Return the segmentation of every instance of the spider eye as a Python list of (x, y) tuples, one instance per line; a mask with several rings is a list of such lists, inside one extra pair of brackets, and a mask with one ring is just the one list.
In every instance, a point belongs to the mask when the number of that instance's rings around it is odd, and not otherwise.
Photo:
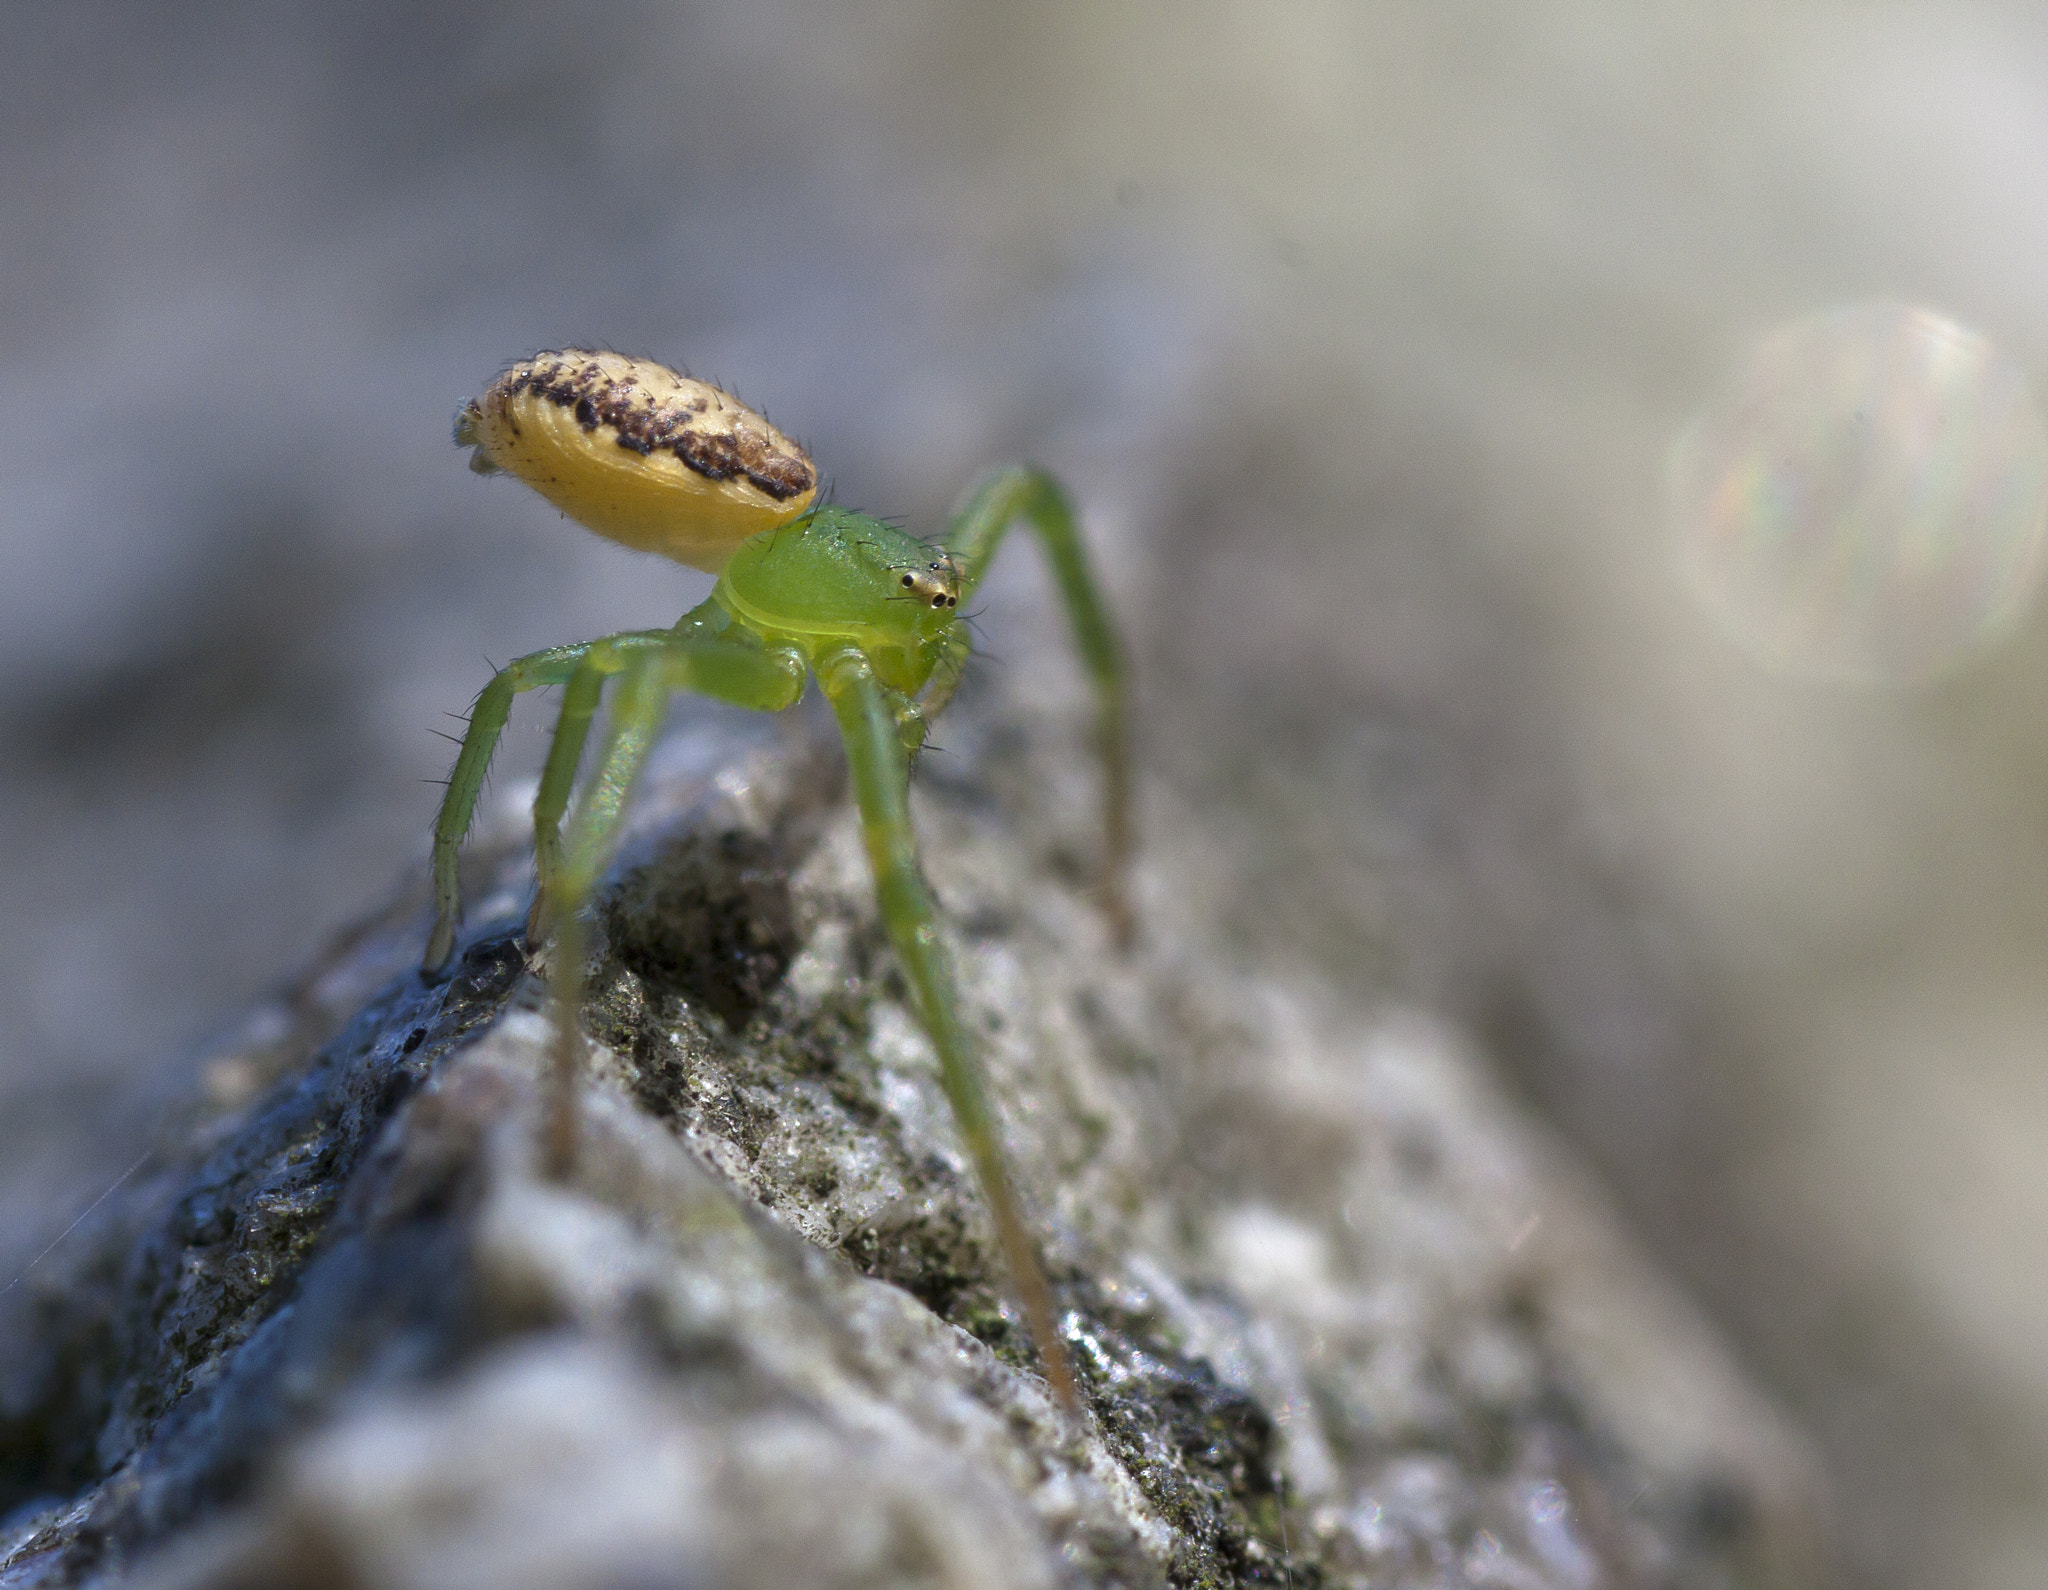
[(904, 588), (910, 588), (915, 584), (914, 576), (906, 573), (902, 578), (901, 583)]
[(946, 604), (946, 599), (942, 594), (934, 597), (932, 605), (936, 608), (944, 607)]

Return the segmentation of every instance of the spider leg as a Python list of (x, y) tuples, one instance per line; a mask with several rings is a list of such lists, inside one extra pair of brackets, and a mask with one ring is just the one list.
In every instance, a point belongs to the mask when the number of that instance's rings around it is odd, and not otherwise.
[(818, 676), (838, 720), (847, 753), (881, 914), (940, 1062), (941, 1082), (994, 1220), (1008, 1266), (1049, 1381), (1062, 1406), (1075, 1413), (1080, 1406), (1068, 1359), (1056, 1328), (1053, 1300), (1007, 1173), (982, 1073), (960, 1018), (950, 969), (937, 931), (934, 905), (922, 875), (908, 807), (908, 755), (890, 692), (879, 683), (866, 656), (847, 643), (822, 653), (817, 662)]
[(469, 829), (487, 770), (516, 694), (542, 686), (566, 683), (588, 649), (588, 643), (553, 648), (521, 657), (497, 672), (476, 698), (434, 827), (432, 869), (437, 915), (422, 962), (423, 973), (438, 974), (452, 952), (461, 911), (458, 859), (461, 842)]
[[(461, 912), (458, 860), (461, 842), (469, 830), (488, 767), (508, 717), (513, 696), (532, 689), (568, 683), (592, 646), (640, 640), (639, 631), (598, 641), (561, 646), (522, 656), (499, 671), (476, 698), (434, 827), (432, 868), (437, 914), (422, 962), (422, 971), (430, 976), (442, 970), (452, 952)], [(657, 639), (666, 632), (647, 632)]]
[(953, 697), (960, 683), (972, 651), (972, 642), (964, 623), (957, 623), (946, 633), (944, 648), (936, 662), (929, 680), (912, 705), (925, 724), (937, 718)]
[[(583, 909), (610, 859), (623, 807), (674, 692), (686, 689), (740, 706), (777, 712), (795, 704), (804, 689), (805, 665), (797, 652), (663, 631), (658, 645), (594, 642), (570, 682), (564, 705), (587, 699), (590, 704), (574, 731), (580, 744), (605, 676), (620, 674), (599, 756), (574, 814), (549, 883), (554, 934), (550, 981), (557, 1023), (552, 1092), (542, 1154), (546, 1173), (560, 1180), (574, 1168), (577, 1132), (576, 1087), (583, 1069), (579, 1016), (584, 995), (586, 943)], [(572, 777), (576, 760), (564, 752)]]
[[(1015, 466), (995, 471), (976, 485), (953, 515), (943, 544), (961, 565), (961, 599), (972, 596), (1010, 524), (1022, 517), (1037, 531), (1059, 587), (1076, 644), (1098, 697), (1097, 746), (1104, 773), (1105, 850), (1102, 871), (1102, 903), (1119, 946), (1129, 947), (1136, 927), (1126, 885), (1133, 844), (1132, 788), (1122, 650), (1091, 571), (1070, 504), (1054, 478), (1036, 468)], [(944, 700), (957, 682), (959, 662), (947, 673), (948, 658), (934, 675)]]
[(593, 666), (579, 666), (569, 678), (534, 803), (536, 891), (524, 932), (529, 949), (537, 950), (546, 939), (562, 861), (560, 825), (566, 811), (605, 678), (622, 666), (635, 651), (666, 644), (671, 635), (666, 630), (623, 633), (591, 646)]

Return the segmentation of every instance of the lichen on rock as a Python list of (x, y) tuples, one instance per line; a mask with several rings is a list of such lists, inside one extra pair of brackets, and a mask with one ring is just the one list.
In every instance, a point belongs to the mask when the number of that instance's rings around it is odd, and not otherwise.
[[(402, 898), (210, 1070), (217, 1095), (168, 1128), (158, 1164), (6, 1300), (0, 1386), (0, 1585), (305, 1586), (1233, 1585), (1796, 1586), (1813, 1571), (1815, 1481), (1798, 1445), (1624, 1241), (1567, 1159), (1505, 1101), (1455, 1030), (1373, 992), (1254, 976), (1216, 945), (1162, 859), (1145, 870), (1146, 945), (1119, 958), (1068, 857), (1087, 848), (1086, 784), (1064, 777), (1056, 730), (1004, 733), (917, 790), (925, 854), (1089, 1411), (1070, 1428), (1047, 1396), (883, 934), (830, 747), (804, 725), (698, 733), (659, 758), (607, 897), (584, 1021), (593, 1042), (579, 1171), (567, 1185), (537, 1177), (533, 1136), (550, 1026), (514, 932), (523, 859), (509, 819), (473, 862), (478, 925), (447, 984), (414, 975), (420, 902)], [(1185, 857), (1196, 823), (1156, 791), (1151, 855)], [(1051, 768), (1056, 798), (1015, 800)]]

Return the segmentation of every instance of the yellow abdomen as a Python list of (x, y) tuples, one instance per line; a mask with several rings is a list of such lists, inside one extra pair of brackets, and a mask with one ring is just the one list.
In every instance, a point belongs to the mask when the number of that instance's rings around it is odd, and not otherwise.
[(816, 496), (817, 474), (807, 454), (760, 415), (726, 393), (650, 361), (607, 352), (568, 350), (536, 356), (511, 367), (456, 415), (457, 444), (474, 447), (472, 469), (515, 475), (576, 521), (606, 538), (717, 573), (742, 541), (802, 514)]

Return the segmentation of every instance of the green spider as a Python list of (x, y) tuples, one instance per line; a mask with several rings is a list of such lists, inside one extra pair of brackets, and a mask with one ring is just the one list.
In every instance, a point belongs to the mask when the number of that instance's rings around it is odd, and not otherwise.
[[(940, 1062), (942, 1084), (985, 1197), (1050, 1384), (1069, 1410), (1079, 1405), (1036, 1251), (1010, 1186), (979, 1062), (966, 1032), (909, 818), (908, 774), (931, 720), (954, 694), (971, 648), (958, 605), (975, 591), (1007, 527), (1022, 518), (1041, 535), (1098, 699), (1097, 736), (1104, 767), (1106, 832), (1101, 898), (1120, 946), (1133, 934), (1122, 877), (1132, 844), (1122, 658), (1063, 492), (1047, 474), (1027, 467), (996, 470), (972, 489), (937, 546), (851, 510), (815, 505), (817, 473), (803, 450), (732, 396), (654, 363), (612, 353), (568, 350), (517, 363), (458, 413), (454, 435), (479, 473), (512, 473), (593, 532), (719, 575), (711, 597), (666, 630), (632, 631), (534, 653), (502, 668), (477, 698), (435, 827), (432, 859), (437, 911), (423, 970), (438, 976), (453, 953), (460, 914), (457, 856), (514, 695), (541, 686), (563, 686), (562, 708), (534, 803), (537, 890), (526, 932), (532, 950), (553, 936), (550, 975), (557, 1034), (545, 1159), (552, 1174), (566, 1175), (575, 1162), (585, 948), (583, 913), (610, 857), (625, 800), (675, 691), (688, 690), (760, 711), (791, 708), (814, 676), (833, 708), (844, 743), (883, 919)], [(572, 817), (569, 806), (604, 684), (616, 676), (609, 721)]]

